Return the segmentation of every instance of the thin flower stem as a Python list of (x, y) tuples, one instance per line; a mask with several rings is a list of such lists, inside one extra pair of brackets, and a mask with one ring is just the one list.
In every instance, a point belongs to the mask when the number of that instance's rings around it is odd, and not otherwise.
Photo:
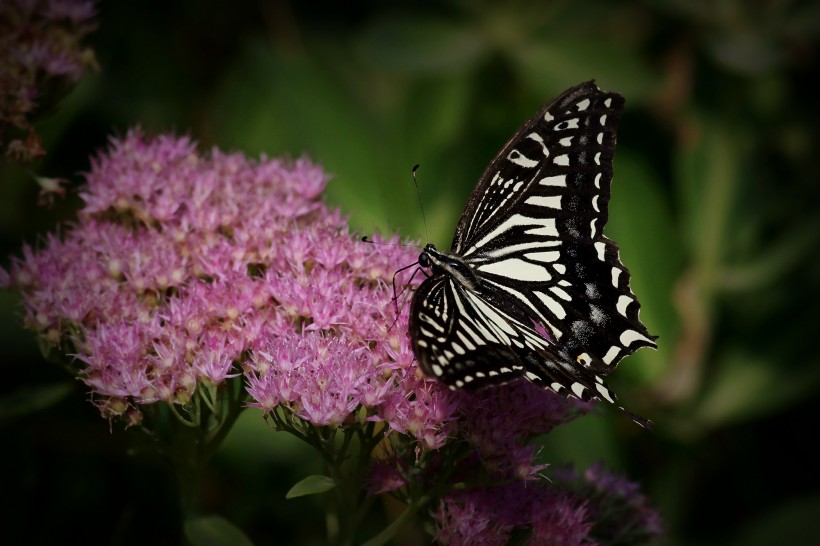
[(415, 503), (411, 503), (402, 513), (377, 535), (363, 543), (362, 546), (380, 546), (387, 543), (394, 538), (399, 531), (411, 520), (420, 509), (430, 501), (430, 497), (423, 496)]
[(201, 400), (214, 415), (218, 415), (218, 397), (216, 393), (217, 386), (210, 383), (206, 384), (200, 384), (199, 392)]
[(172, 403), (168, 403), (167, 405), (169, 409), (177, 419), (180, 423), (187, 427), (194, 428), (198, 428), (198, 423), (190, 420), (184, 417), (176, 408), (176, 404)]

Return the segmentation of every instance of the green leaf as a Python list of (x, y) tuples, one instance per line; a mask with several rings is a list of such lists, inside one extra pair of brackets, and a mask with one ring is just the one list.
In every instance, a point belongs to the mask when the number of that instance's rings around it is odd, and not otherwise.
[(184, 524), (184, 534), (187, 540), (195, 546), (253, 546), (253, 543), (242, 530), (222, 517), (214, 515), (196, 516), (187, 518)]
[(335, 481), (330, 477), (322, 475), (310, 475), (297, 483), (286, 493), (286, 498), (289, 499), (309, 495), (324, 493), (331, 490), (336, 487)]

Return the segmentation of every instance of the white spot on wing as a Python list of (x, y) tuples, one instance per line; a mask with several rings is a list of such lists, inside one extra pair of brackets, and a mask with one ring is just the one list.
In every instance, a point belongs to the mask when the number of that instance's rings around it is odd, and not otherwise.
[(540, 185), (551, 186), (566, 187), (566, 175), (557, 175), (553, 176), (549, 176), (542, 179), (539, 182)]
[(602, 397), (611, 403), (614, 403), (614, 400), (611, 395), (609, 390), (607, 388), (600, 384), (596, 384), (596, 389)]
[(564, 154), (562, 155), (557, 156), (553, 159), (553, 163), (560, 166), (569, 166), (569, 163), (570, 164), (568, 155)]
[(620, 336), (619, 340), (626, 348), (636, 341), (644, 341), (649, 343), (653, 343), (650, 339), (637, 332), (633, 330), (625, 330)]
[(526, 137), (537, 142), (541, 145), (542, 151), (545, 157), (549, 157), (549, 151), (544, 142), (543, 138), (537, 133), (533, 132)]
[(485, 257), (490, 258), (495, 258), (510, 254), (528, 250), (540, 249), (548, 247), (560, 246), (562, 241), (554, 240), (548, 240), (546, 241), (537, 241), (526, 243), (522, 243), (499, 248), (485, 253)]
[(621, 348), (617, 346), (611, 346), (607, 352), (602, 359), (603, 362), (608, 365), (612, 363), (615, 358), (620, 352)]
[(605, 251), (606, 247), (604, 243), (600, 241), (594, 242), (594, 246), (596, 250), (598, 259), (601, 261), (605, 261)]
[(627, 309), (629, 305), (634, 301), (631, 297), (625, 295), (621, 295), (617, 303), (616, 308), (619, 313), (625, 317), (627, 316)]
[(526, 199), (525, 203), (538, 206), (542, 206), (557, 209), (561, 209), (561, 196), (539, 196), (535, 195), (537, 196), (532, 196)]
[(571, 136), (569, 137), (565, 137), (559, 140), (559, 144), (562, 146), (567, 147), (571, 145), (571, 141), (575, 137)]
[(532, 260), (542, 262), (554, 262), (560, 258), (560, 251), (547, 251), (545, 252), (538, 252), (528, 253), (524, 256)]
[(590, 103), (590, 99), (586, 98), (578, 103), (576, 108), (580, 111), (584, 111), (585, 110), (589, 107)]
[(507, 156), (508, 160), (517, 165), (527, 168), (532, 168), (538, 165), (539, 162), (528, 158), (515, 149), (513, 149)]
[(554, 131), (559, 131), (567, 129), (575, 129), (579, 128), (578, 122), (579, 122), (578, 118), (574, 118), (559, 123), (555, 126)]
[(555, 218), (546, 218), (538, 221), (541, 225), (541, 227), (530, 229), (525, 232), (526, 234), (548, 236), (555, 237), (559, 236), (556, 226), (556, 222)]
[(510, 279), (529, 281), (542, 282), (549, 281), (552, 277), (545, 267), (527, 262), (517, 258), (511, 258), (509, 259), (485, 264), (478, 267), (480, 271), (506, 277)]
[(571, 296), (565, 291), (557, 286), (552, 286), (548, 289), (554, 294), (565, 301), (572, 301)]
[(572, 392), (579, 398), (582, 398), (583, 392), (586, 388), (581, 384), (577, 382), (574, 382), (571, 387)]
[(619, 287), (619, 278), (622, 271), (618, 268), (617, 267), (613, 267), (611, 272), (612, 274), (612, 285), (617, 288)]
[(468, 339), (466, 337), (461, 331), (456, 331), (457, 336), (468, 350), (475, 350), (476, 346)]
[(607, 117), (607, 115), (605, 114), (603, 115), (602, 115), (600, 119), (600, 123), (602, 126), (605, 125)]
[(562, 306), (554, 299), (546, 294), (538, 291), (533, 292), (547, 307), (559, 320), (563, 320), (566, 316), (566, 312)]

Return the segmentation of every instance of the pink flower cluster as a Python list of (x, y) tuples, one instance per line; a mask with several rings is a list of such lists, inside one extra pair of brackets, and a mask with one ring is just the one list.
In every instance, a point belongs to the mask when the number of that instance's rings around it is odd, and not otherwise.
[(586, 499), (588, 510), (595, 522), (592, 534), (613, 543), (626, 544), (640, 544), (663, 534), (663, 527), (659, 513), (651, 504), (649, 499), (641, 492), (637, 484), (607, 470), (599, 463), (580, 472), (571, 468), (560, 468), (555, 470), (554, 475), (556, 483), (574, 490), (576, 494)]
[(583, 501), (549, 486), (543, 482), (516, 481), (507, 485), (454, 491), (448, 494), (442, 499), (433, 515), (436, 525), (436, 542), (448, 546), (502, 546), (510, 543), (515, 532), (529, 533), (527, 540), (516, 542), (530, 546), (584, 546), (597, 544), (590, 536), (593, 522), (589, 516)]
[(585, 409), (585, 405), (556, 395), (524, 380), (520, 380), (498, 387), (466, 395), (461, 405), (460, 433), (473, 447), (486, 469), (496, 474), (517, 479), (536, 479), (539, 472), (546, 466), (534, 464), (537, 447), (529, 441), (536, 436), (548, 433), (555, 427), (572, 419)]
[(45, 152), (32, 126), (32, 115), (45, 105), (46, 82), (57, 78), (75, 83), (90, 65), (95, 63), (92, 50), (82, 47), (81, 42), (91, 29), (90, 21), (95, 15), (94, 2), (86, 0), (4, 0), (0, 6), (0, 91), (0, 151), (22, 162), (34, 161)]
[(429, 449), (445, 442), (454, 410), (452, 393), (417, 374), (406, 333), (406, 306), (396, 322), (391, 281), (394, 270), (415, 260), (417, 251), (392, 239), (389, 245), (368, 245), (350, 234), (343, 217), (319, 200), (328, 178), (320, 168), (303, 159), (290, 162), (266, 159), (254, 162), (239, 154), (224, 154), (216, 150), (204, 158), (189, 139), (164, 136), (152, 140), (135, 130), (122, 139), (112, 141), (109, 151), (94, 160), (81, 194), (85, 203), (77, 223), (60, 235), (50, 234), (39, 251), (25, 246), (23, 259), (14, 261), (10, 279), (23, 292), (27, 326), (55, 347), (67, 347), (81, 365), (79, 372), (106, 416), (161, 400), (176, 404), (188, 403), (201, 383), (216, 385), (233, 375), (244, 373), (252, 405), (269, 412), (281, 404), (314, 425), (339, 425), (363, 407), (361, 418), (384, 421), (393, 429), (416, 436)]

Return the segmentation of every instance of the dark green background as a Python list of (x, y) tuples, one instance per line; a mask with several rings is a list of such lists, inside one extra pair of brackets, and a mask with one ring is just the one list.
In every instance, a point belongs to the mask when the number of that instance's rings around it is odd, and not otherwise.
[[(150, 132), (188, 133), (202, 144), (254, 155), (309, 155), (334, 175), (326, 195), (362, 234), (380, 230), (423, 241), (426, 231), (409, 172), (416, 162), (431, 241), (446, 248), (459, 214), (481, 171), (518, 125), (561, 90), (590, 78), (628, 99), (620, 130), (608, 233), (619, 243), (650, 331), (660, 336), (658, 352), (644, 350), (626, 360), (611, 379), (627, 407), (657, 422), (653, 432), (645, 432), (614, 411), (587, 417), (548, 436), (542, 457), (549, 463), (602, 461), (642, 484), (660, 508), (669, 534), (661, 544), (816, 544), (820, 533), (820, 475), (817, 452), (820, 319), (820, 177), (818, 173), (818, 47), (820, 7), (816, 2), (675, 1), (481, 2), (205, 2), (109, 1), (99, 4), (98, 30), (89, 37), (101, 69), (84, 77), (55, 114), (37, 125), (49, 154), (33, 171), (71, 179), (70, 196), (49, 209), (36, 207), (37, 186), (18, 165), (0, 165), (0, 233), (3, 255), (19, 254), (20, 246), (72, 218), (79, 203), (76, 190), (94, 152), (135, 124)], [(162, 463), (129, 455), (129, 435), (99, 418), (84, 387), (41, 358), (31, 334), (20, 330), (17, 296), (2, 291), (1, 489), (11, 507), (0, 513), (0, 543), (58, 543), (75, 537), (87, 544), (179, 544), (179, 515), (172, 478)], [(206, 504), (244, 529), (257, 544), (323, 544), (322, 506), (313, 498), (283, 500), (289, 486), (319, 468), (319, 461), (295, 441), (267, 429), (256, 412), (245, 413), (216, 459), (206, 490)]]

